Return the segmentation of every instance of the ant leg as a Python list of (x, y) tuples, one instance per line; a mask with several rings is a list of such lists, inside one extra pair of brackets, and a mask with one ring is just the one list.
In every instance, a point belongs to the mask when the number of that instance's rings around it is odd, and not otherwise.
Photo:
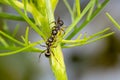
[(63, 26), (61, 27), (66, 29), (68, 27), (65, 26)]
[(57, 22), (61, 21), (60, 20), (60, 17), (58, 15)]
[(55, 29), (56, 26), (54, 26), (53, 25), (52, 30)]
[(40, 62), (41, 53), (39, 55), (39, 60)]
[(64, 32), (65, 35), (65, 32), (63, 28), (60, 29)]
[(45, 52), (47, 50), (43, 50), (39, 55), (39, 62), (40, 60), (41, 54)]
[[(47, 50), (42, 51), (39, 55), (39, 59), (40, 61), (41, 54), (45, 52)], [(39, 44), (41, 45), (40, 46), (45, 47), (47, 46), (43, 45)]]
[(49, 23), (50, 24), (54, 23), (56, 25), (57, 24), (56, 21), (51, 21), (53, 22)]
[[(60, 36), (62, 33), (60, 28), (58, 35)], [(64, 33), (64, 30), (63, 31)]]
[(55, 38), (52, 44), (51, 42), (51, 48), (56, 48), (58, 46), (54, 46), (54, 42), (56, 42), (56, 40)]
[(47, 46), (43, 45), (39, 44), (41, 45), (40, 46), (45, 47)]

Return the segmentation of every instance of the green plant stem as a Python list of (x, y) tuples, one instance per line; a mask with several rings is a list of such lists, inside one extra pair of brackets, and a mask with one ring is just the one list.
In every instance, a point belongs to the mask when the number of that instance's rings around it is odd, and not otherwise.
[(25, 46), (24, 43), (21, 42), (15, 39), (9, 35), (8, 35), (5, 33), (1, 31), (0, 30), (0, 34), (1, 34), (9, 39), (14, 42), (22, 46)]
[[(56, 80), (67, 80), (67, 78), (65, 66), (63, 57), (61, 49), (60, 44), (57, 44), (56, 48), (50, 49), (51, 50), (51, 54), (52, 54), (50, 58), (50, 64), (53, 72), (56, 78)], [(48, 17), (50, 23), (54, 21), (54, 18), (51, 5), (50, 0), (45, 0), (46, 4), (47, 11)], [(52, 28), (52, 25), (51, 26)]]
[[(7, 47), (5, 46), (6, 47), (0, 46), (1, 51), (3, 50), (4, 51), (8, 50), (12, 51), (21, 49), (22, 48), (24, 47), (12, 46), (8, 45)], [(44, 51), (38, 48), (31, 48), (29, 49), (25, 49), (24, 52), (42, 52)], [(0, 53), (1, 53), (2, 52), (0, 52)]]
[(1, 43), (6, 47), (8, 47), (9, 46), (5, 40), (4, 41), (3, 37), (0, 36), (0, 43)]
[(63, 0), (71, 16), (72, 22), (74, 21), (74, 15), (72, 10), (70, 6), (67, 1), (68, 0)]
[(52, 53), (53, 52), (50, 59), (50, 62), (52, 70), (53, 71), (56, 78), (56, 80), (69, 80), (67, 78), (65, 65), (62, 52), (61, 49), (61, 47), (59, 43), (57, 47), (52, 49)]
[[(51, 5), (50, 0), (45, 0), (46, 4), (47, 14), (49, 22), (49, 24), (51, 24), (51, 22), (55, 21), (53, 13), (54, 13), (52, 10), (52, 9)], [(52, 28), (53, 25), (50, 25), (51, 28)]]

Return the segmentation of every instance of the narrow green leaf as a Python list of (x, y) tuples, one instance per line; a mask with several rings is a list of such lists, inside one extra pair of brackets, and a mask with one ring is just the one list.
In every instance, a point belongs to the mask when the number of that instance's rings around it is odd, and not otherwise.
[(114, 34), (114, 32), (109, 32), (111, 33), (108, 33), (99, 37), (92, 40), (90, 40), (85, 44), (88, 44), (96, 41), (107, 37)]
[(21, 38), (25, 43), (25, 39), (23, 35), (22, 34)]
[(108, 13), (106, 13), (107, 16), (111, 21), (118, 29), (119, 30), (120, 30), (120, 26), (116, 20), (115, 22), (115, 19)]
[(68, 2), (66, 1), (68, 0), (63, 0), (65, 5), (67, 8), (71, 16), (72, 22), (74, 21), (74, 15), (72, 10)]
[(29, 43), (28, 36), (29, 38), (29, 27), (26, 27), (25, 38), (25, 45), (28, 45)]
[(80, 2), (79, 0), (76, 0), (76, 6), (77, 12), (77, 16), (80, 16), (81, 13)]
[(0, 13), (0, 18), (13, 20), (24, 21), (26, 20), (20, 16), (17, 16), (12, 14), (1, 12)]
[(40, 43), (36, 42), (34, 43), (33, 43), (27, 46), (17, 50), (9, 52), (0, 53), (0, 56), (6, 56), (18, 53), (30, 48), (35, 46)]
[(9, 39), (14, 42), (20, 45), (24, 46), (24, 44), (23, 43), (19, 41), (7, 34), (1, 31), (0, 30), (0, 34), (1, 34)]
[(24, 10), (26, 17), (27, 15), (27, 6), (28, 0), (22, 0), (22, 1), (24, 5)]
[[(16, 46), (7, 46), (9, 47), (0, 46), (0, 53), (2, 53), (2, 49), (4, 51), (8, 51), (9, 49), (10, 52), (16, 50), (18, 50), (24, 47)], [(27, 49), (22, 52), (40, 52), (38, 53), (43, 52), (43, 50), (38, 48), (33, 47), (28, 49)]]
[[(83, 17), (87, 12), (90, 8), (92, 3), (92, 0), (91, 0), (82, 12), (80, 16), (76, 18), (74, 22), (68, 27), (64, 36), (65, 37), (69, 32), (73, 30), (73, 29), (77, 24)], [(73, 36), (71, 34), (68, 36)], [(76, 28), (75, 31), (76, 33)], [(78, 31), (77, 30), (77, 32), (78, 32)]]
[(45, 39), (45, 36), (44, 35), (40, 30), (28, 17), (16, 6), (12, 0), (9, 0), (9, 2), (12, 6), (13, 7), (15, 8), (18, 13), (22, 16), (23, 16), (23, 17), (30, 25), (41, 37)]
[(105, 29), (98, 32), (88, 37), (89, 40), (96, 37), (97, 36), (101, 35), (108, 31), (109, 30), (111, 29), (109, 28), (105, 28)]
[(6, 47), (8, 47), (9, 46), (5, 40), (0, 36), (0, 43), (1, 43)]
[[(94, 11), (96, 12), (93, 12), (93, 13), (90, 20), (89, 21), (85, 20), (79, 27), (80, 28), (78, 28), (74, 31), (73, 31), (68, 35), (66, 39), (68, 40), (72, 38), (79, 32), (91, 21), (92, 21), (93, 18), (102, 10), (109, 1), (110, 0), (105, 0), (101, 5), (101, 7), (100, 8), (96, 8), (98, 9)], [(76, 25), (77, 24), (72, 24), (71, 26), (70, 24), (70, 28), (72, 25), (72, 27)], [(67, 35), (66, 33), (65, 37)], [(90, 2), (89, 4), (91, 5)], [(91, 1), (92, 1), (93, 0), (91, 0)], [(87, 7), (87, 6), (86, 5), (86, 7)], [(90, 6), (89, 5), (89, 7), (90, 7)], [(82, 14), (82, 13), (81, 12), (81, 14)]]
[(19, 29), (19, 25), (16, 25), (16, 26), (12, 34), (12, 35), (14, 38), (17, 33)]
[(77, 43), (82, 43), (90, 40), (102, 35), (103, 34), (109, 30), (111, 29), (109, 28), (105, 28), (105, 29), (96, 33), (91, 35), (88, 37), (86, 37), (86, 34), (85, 34), (83, 39), (79, 39), (79, 38), (82, 34), (77, 37), (77, 39), (73, 40), (62, 40), (62, 43), (66, 43), (70, 44)]
[(88, 40), (86, 39), (82, 39), (78, 40), (62, 40), (62, 43), (70, 44), (74, 44), (86, 42)]
[(81, 38), (82, 36), (82, 34), (79, 34), (77, 38), (76, 37), (77, 40)]
[(92, 5), (88, 13), (87, 19), (85, 20), (89, 21), (93, 12), (95, 5), (96, 0), (92, 0)]
[[(79, 42), (79, 43), (69, 45), (61, 46), (64, 48), (70, 48), (80, 46), (92, 43), (93, 42), (94, 42), (107, 37), (114, 34), (114, 32), (110, 32), (112, 33), (108, 33), (104, 35), (99, 37), (92, 40), (85, 40), (87, 41), (84, 40)], [(69, 41), (69, 40), (68, 39), (68, 41)]]

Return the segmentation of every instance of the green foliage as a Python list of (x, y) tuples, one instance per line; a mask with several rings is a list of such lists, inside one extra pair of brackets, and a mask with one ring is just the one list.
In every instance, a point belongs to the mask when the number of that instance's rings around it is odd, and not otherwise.
[[(21, 36), (21, 37), (23, 41), (20, 41), (15, 38), (15, 34), (16, 35), (19, 28), (17, 25), (12, 34), (10, 33), (5, 33), (9, 31), (5, 30), (0, 30), (0, 49), (1, 51), (0, 56), (5, 56), (15, 54), (21, 52), (43, 52), (44, 50), (36, 48), (35, 46), (40, 44), (44, 42), (51, 36), (51, 32), (52, 28), (55, 24), (51, 24), (51, 22), (55, 21), (54, 16), (54, 12), (56, 8), (58, 1), (59, 0), (21, 0), (23, 1), (15, 0), (0, 0), (0, 3), (11, 6), (13, 8), (18, 12), (19, 16), (3, 12), (0, 12), (0, 18), (6, 19), (23, 21), (27, 22), (34, 31), (41, 36), (42, 40), (35, 42), (31, 43), (29, 40), (29, 27), (26, 27), (26, 31), (24, 36)], [(86, 34), (81, 34), (74, 40), (71, 39), (86, 26), (105, 6), (109, 1), (110, 0), (104, 0), (104, 2), (100, 4), (98, 0), (90, 0), (89, 2), (83, 10), (82, 12), (81, 9), (80, 0), (74, 0), (74, 4), (72, 8), (71, 7), (67, 1), (68, 0), (63, 0), (71, 16), (72, 23), (71, 23), (65, 31), (65, 34), (57, 35), (56, 41), (55, 41), (53, 45), (57, 46), (55, 47), (50, 49), (52, 53), (49, 59), (52, 70), (56, 78), (56, 80), (67, 80), (66, 70), (65, 68), (64, 61), (61, 49), (61, 47), (64, 48), (69, 48), (83, 45), (91, 43), (103, 38), (104, 38), (113, 34), (115, 32), (107, 32), (111, 29), (109, 28), (107, 28), (94, 34), (87, 37)], [(77, 25), (85, 16), (86, 15), (87, 15), (82, 24)], [(32, 15), (32, 17), (31, 19), (28, 15), (28, 13)], [(83, 38), (80, 37), (83, 36)], [(8, 38), (9, 40), (9, 41), (7, 40)]]
[(116, 27), (119, 31), (120, 30), (120, 26), (117, 21), (115, 21), (109, 13), (106, 13), (107, 16), (110, 20)]

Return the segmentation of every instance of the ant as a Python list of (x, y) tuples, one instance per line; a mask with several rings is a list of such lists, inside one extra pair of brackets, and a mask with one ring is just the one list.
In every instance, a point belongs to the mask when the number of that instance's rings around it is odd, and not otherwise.
[[(59, 31), (60, 33), (61, 29), (63, 32), (64, 30), (60, 27), (62, 27), (64, 23), (60, 18), (59, 16), (57, 20), (58, 21), (54, 21), (55, 25), (52, 29), (51, 34), (51, 36), (47, 39), (46, 43), (46, 47), (45, 45), (44, 47), (48, 48), (41, 53), (46, 53), (45, 54), (45, 55), (48, 59), (51, 55), (52, 52), (53, 54), (53, 55), (58, 63), (60, 64), (58, 60), (54, 55), (54, 54), (51, 50), (51, 49), (53, 46), (54, 42), (56, 42), (56, 40), (55, 39)], [(39, 56), (39, 60), (41, 55), (41, 54)], [(64, 33), (65, 33), (66, 32), (64, 32)], [(54, 45), (54, 47), (55, 47), (55, 46)]]
[[(52, 45), (53, 45), (53, 42), (55, 42), (55, 38), (59, 31), (61, 30), (64, 31), (61, 27), (63, 26), (64, 22), (62, 21), (59, 16), (58, 18), (57, 21), (54, 21), (55, 24), (55, 26), (52, 28), (51, 36), (47, 39), (47, 41), (46, 41), (46, 47), (47, 49), (41, 53), (45, 52), (45, 55), (46, 57), (50, 57), (51, 54), (51, 51), (50, 50)], [(41, 55), (39, 56), (39, 59)], [(45, 51), (46, 51), (46, 52)]]
[(55, 26), (53, 27), (51, 36), (49, 37), (46, 43), (47, 47), (45, 55), (47, 57), (49, 57), (51, 53), (50, 52), (50, 48), (55, 40), (55, 36), (57, 35), (58, 31), (62, 30), (61, 26), (65, 23), (60, 19), (60, 18), (59, 16), (56, 22), (55, 21)]

